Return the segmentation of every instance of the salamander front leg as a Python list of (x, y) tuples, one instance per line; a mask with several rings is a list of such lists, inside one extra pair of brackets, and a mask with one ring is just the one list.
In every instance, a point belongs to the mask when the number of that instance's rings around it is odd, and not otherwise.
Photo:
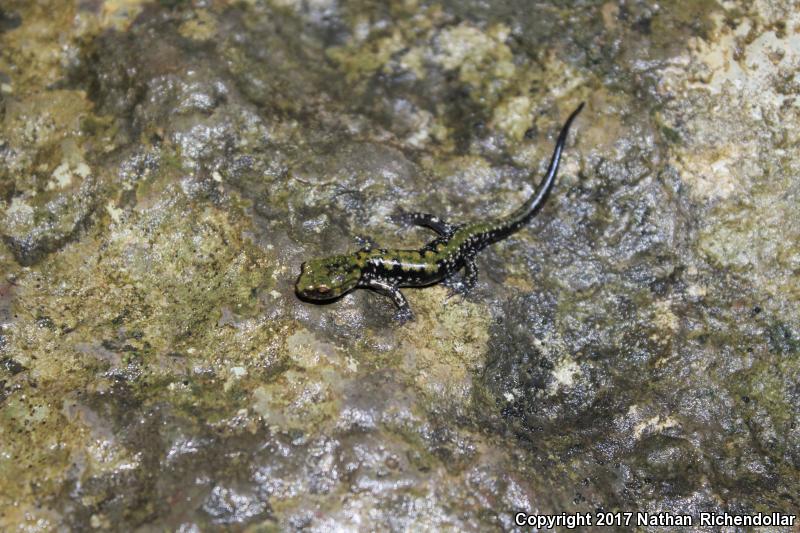
[(390, 216), (390, 220), (396, 223), (409, 225), (413, 225), (425, 227), (434, 231), (441, 236), (448, 238), (452, 236), (456, 232), (457, 227), (442, 220), (431, 214), (416, 212), (409, 212), (401, 211), (394, 215)]
[(395, 318), (402, 323), (413, 319), (413, 313), (406, 299), (398, 287), (381, 280), (368, 280), (365, 286), (392, 299), (397, 309)]

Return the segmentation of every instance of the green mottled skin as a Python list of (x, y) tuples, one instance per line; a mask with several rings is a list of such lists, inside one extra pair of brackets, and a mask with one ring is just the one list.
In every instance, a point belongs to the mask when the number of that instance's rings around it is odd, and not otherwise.
[(351, 254), (333, 256), (304, 262), (296, 286), (296, 292), (302, 299), (317, 302), (333, 300), (356, 288), (370, 288), (391, 297), (402, 314), (411, 316), (408, 304), (399, 287), (424, 287), (447, 279), (463, 268), (465, 272), (463, 290), (470, 290), (477, 282), (476, 254), (485, 247), (506, 237), (526, 224), (538, 211), (544, 203), (554, 183), (563, 149), (571, 124), (582, 108), (582, 103), (570, 116), (562, 128), (546, 175), (530, 198), (512, 214), (505, 218), (460, 225), (451, 225), (431, 215), (423, 213), (403, 213), (394, 218), (400, 222), (426, 227), (438, 233), (439, 237), (417, 250), (365, 248)]

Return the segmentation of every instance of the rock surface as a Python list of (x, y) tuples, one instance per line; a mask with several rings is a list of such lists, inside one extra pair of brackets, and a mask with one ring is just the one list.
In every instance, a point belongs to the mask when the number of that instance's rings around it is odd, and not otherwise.
[[(516, 513), (581, 513), (601, 511), (795, 513), (800, 509), (800, 84), (800, 12), (792, 1), (656, 1), (400, 0), (98, 1), (8, 0), (0, 12), (0, 530), (29, 531), (108, 529), (236, 530), (511, 530)], [(480, 286), (462, 301), (438, 287), (406, 291), (417, 319), (399, 326), (388, 300), (362, 290), (324, 307), (302, 303), (292, 290), (302, 260), (353, 249), (367, 236), (386, 246), (415, 246), (430, 235), (394, 226), (386, 217), (399, 209), (433, 212), (456, 222), (508, 213), (530, 193), (549, 159), (555, 134), (566, 115), (583, 100), (589, 103), (573, 130), (555, 193), (531, 226), (482, 253)]]

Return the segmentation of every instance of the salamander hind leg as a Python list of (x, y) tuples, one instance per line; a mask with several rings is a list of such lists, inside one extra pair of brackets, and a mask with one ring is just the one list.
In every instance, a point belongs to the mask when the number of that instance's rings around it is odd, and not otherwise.
[(378, 247), (375, 242), (370, 236), (360, 235), (356, 235), (355, 238), (356, 241), (361, 248), (368, 251)]
[(456, 295), (460, 295), (464, 297), (476, 287), (478, 279), (478, 268), (474, 257), (470, 257), (465, 260), (464, 267), (464, 272), (462, 276), (458, 276), (454, 275), (444, 280), (443, 284), (449, 289), (448, 299)]
[(389, 217), (391, 221), (399, 224), (420, 226), (425, 227), (434, 231), (441, 236), (448, 238), (452, 236), (455, 232), (457, 228), (456, 226), (448, 223), (431, 214), (418, 212), (409, 212), (401, 211)]
[(471, 258), (466, 262), (464, 272), (463, 283), (466, 292), (473, 290), (477, 284), (478, 280), (478, 268), (474, 258)]

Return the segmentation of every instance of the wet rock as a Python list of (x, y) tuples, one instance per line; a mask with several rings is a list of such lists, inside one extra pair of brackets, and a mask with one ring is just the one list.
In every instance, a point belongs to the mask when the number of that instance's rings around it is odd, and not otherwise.
[[(77, 237), (78, 233), (85, 228), (94, 209), (93, 187), (91, 183), (57, 195), (48, 200), (47, 195), (37, 198), (33, 205), (20, 198), (13, 199), (6, 210), (5, 217), (0, 224), (0, 231), (6, 244), (14, 254), (19, 263), (26, 266), (36, 263), (45, 255), (54, 251)], [(78, 167), (77, 172), (85, 172), (84, 168)]]
[(88, 112), (87, 102), (79, 91), (56, 91), (48, 95), (35, 95), (22, 99), (14, 99), (7, 105), (3, 124), (10, 134), (0, 148), (0, 155), (4, 163), (0, 178), (6, 190), (2, 200), (4, 211), (0, 220), (0, 235), (21, 265), (30, 265), (74, 239), (87, 225), (97, 203), (100, 194), (95, 171), (86, 160), (83, 136), (79, 126), (82, 115)]
[[(740, 4), (704, 2), (362, 2), (13, 2), (0, 8), (0, 413), (0, 529), (348, 530), (514, 530), (516, 512), (569, 513), (613, 510), (675, 513), (797, 511), (800, 457), (797, 179), (796, 45), (791, 29), (800, 24), (790, 2)], [(301, 261), (362, 246), (413, 247), (433, 237), (428, 230), (398, 227), (386, 217), (400, 210), (433, 212), (455, 223), (505, 215), (531, 194), (550, 157), (554, 134), (580, 101), (589, 103), (571, 133), (556, 190), (530, 226), (481, 253), (479, 286), (463, 300), (438, 287), (406, 291), (417, 320), (400, 326), (389, 301), (361, 290), (325, 307), (299, 301), (292, 290)]]
[(266, 504), (258, 496), (239, 493), (233, 489), (219, 486), (213, 488), (202, 509), (211, 517), (213, 522), (219, 524), (240, 524), (257, 519), (264, 520), (267, 514)]

